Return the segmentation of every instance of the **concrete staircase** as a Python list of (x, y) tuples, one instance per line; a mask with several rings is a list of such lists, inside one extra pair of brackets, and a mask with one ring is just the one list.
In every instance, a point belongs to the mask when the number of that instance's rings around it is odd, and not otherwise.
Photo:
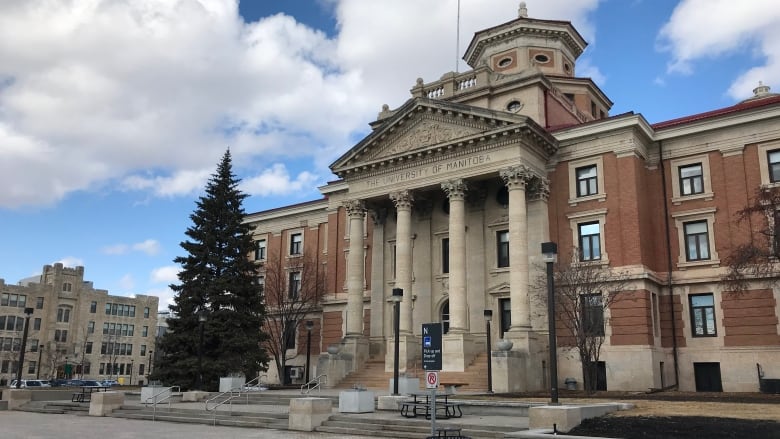
[(256, 428), (265, 428), (285, 430), (288, 428), (288, 413), (260, 413), (233, 411), (231, 413), (228, 409), (207, 412), (202, 409), (189, 409), (158, 407), (155, 411), (152, 407), (134, 406), (123, 406), (111, 413), (112, 417), (131, 419), (187, 423), (193, 423), (211, 425)]
[[(390, 381), (393, 377), (393, 372), (385, 372), (385, 358), (372, 358), (364, 364), (362, 369), (350, 374), (334, 387), (338, 389), (350, 389), (356, 386), (378, 391), (388, 391)], [(479, 353), (464, 372), (441, 372), (439, 376), (440, 382), (461, 383), (468, 383), (468, 385), (458, 389), (470, 393), (487, 393), (487, 353)], [(423, 371), (418, 372), (420, 379), (420, 384), (424, 389)]]
[[(379, 437), (387, 437), (401, 439), (417, 439), (431, 435), (431, 424), (430, 420), (404, 419), (379, 419), (368, 416), (363, 417), (342, 415), (334, 415), (322, 425), (316, 428), (315, 431), (335, 434), (340, 436), (351, 435), (361, 435)], [(471, 425), (459, 419), (457, 423), (445, 421), (437, 421), (437, 427), (456, 426), (461, 429), (461, 434), (476, 439), (501, 439), (505, 437), (505, 433), (518, 430), (515, 428), (495, 426)]]

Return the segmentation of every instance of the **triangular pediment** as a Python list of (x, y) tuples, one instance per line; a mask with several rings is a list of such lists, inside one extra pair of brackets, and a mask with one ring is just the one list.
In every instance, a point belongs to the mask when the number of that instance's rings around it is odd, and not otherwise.
[(487, 134), (516, 127), (528, 127), (535, 124), (527, 117), (510, 113), (492, 111), (477, 107), (444, 101), (421, 98), (415, 98), (410, 100), (385, 120), (379, 122), (374, 131), (332, 164), (331, 168), (338, 176), (352, 170), (389, 161), (406, 160), (410, 157), (448, 148), (460, 144), (473, 143), (475, 138), (483, 137)]

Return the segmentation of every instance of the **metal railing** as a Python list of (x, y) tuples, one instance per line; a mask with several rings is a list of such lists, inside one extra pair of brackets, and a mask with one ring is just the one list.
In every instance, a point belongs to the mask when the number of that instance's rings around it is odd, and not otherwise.
[[(157, 420), (156, 419), (156, 409), (158, 404), (167, 401), (168, 405), (168, 409), (170, 410), (172, 397), (174, 396), (174, 393), (178, 394), (182, 393), (181, 392), (180, 386), (172, 386), (163, 389), (158, 392), (147, 398), (143, 402), (147, 408), (149, 403), (151, 403), (153, 407), (153, 421)], [(157, 398), (166, 393), (168, 394), (160, 399)]]
[[(258, 377), (246, 383), (239, 387), (234, 387), (227, 391), (222, 392), (206, 400), (205, 405), (205, 412), (214, 411), (213, 424), (216, 425), (216, 418), (219, 407), (225, 404), (229, 404), (230, 410), (229, 412), (232, 416), (232, 401), (244, 395), (246, 398), (247, 405), (249, 401), (249, 393), (252, 393), (248, 389), (252, 387), (259, 387), (261, 384), (262, 378), (266, 378), (268, 375), (259, 375)], [(210, 403), (214, 403), (214, 405), (210, 407)]]
[(327, 384), (327, 374), (321, 374), (313, 379), (306, 383), (301, 386), (301, 394), (309, 394), (312, 390), (316, 389), (320, 392), (323, 384)]

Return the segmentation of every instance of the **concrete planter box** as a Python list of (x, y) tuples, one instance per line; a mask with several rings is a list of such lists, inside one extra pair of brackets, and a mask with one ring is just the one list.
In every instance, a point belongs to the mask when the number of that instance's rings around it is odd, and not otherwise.
[[(405, 395), (421, 391), (420, 390), (420, 378), (399, 377), (399, 383), (398, 390), (399, 394)], [(389, 381), (389, 393), (392, 394), (394, 389), (394, 380), (392, 377)]]
[(246, 382), (246, 377), (221, 377), (220, 379), (219, 392), (227, 392), (236, 389), (242, 388)]
[(170, 388), (154, 386), (141, 387), (141, 403), (153, 403), (155, 398), (158, 401), (160, 401), (171, 396), (171, 392)]
[(367, 413), (375, 411), (375, 405), (374, 401), (375, 395), (373, 391), (362, 391), (353, 390), (349, 391), (343, 391), (339, 393), (339, 412), (344, 413)]

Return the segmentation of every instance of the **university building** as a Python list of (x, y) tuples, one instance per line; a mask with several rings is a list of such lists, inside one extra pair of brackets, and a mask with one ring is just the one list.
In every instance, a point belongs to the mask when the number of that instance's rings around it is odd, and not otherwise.
[[(607, 308), (598, 320), (603, 327), (604, 343), (599, 361), (599, 387), (611, 390), (643, 390), (677, 385), (680, 390), (758, 391), (757, 363), (768, 376), (780, 376), (779, 292), (757, 282), (741, 293), (724, 290), (725, 260), (731, 249), (750, 238), (750, 227), (736, 222), (736, 213), (748, 205), (757, 187), (777, 185), (780, 180), (780, 98), (759, 85), (753, 97), (730, 107), (654, 124), (635, 113), (610, 115), (612, 101), (591, 79), (576, 76), (577, 61), (587, 44), (570, 22), (529, 18), (522, 3), (517, 18), (475, 33), (463, 57), (472, 70), (446, 73), (431, 83), (418, 78), (407, 101), (398, 108), (383, 107), (369, 134), (330, 165), (337, 179), (321, 187), (322, 199), (251, 214), (245, 219), (253, 228), (260, 283), (269, 257), (281, 258), (283, 264), (307, 254), (325, 281), (318, 309), (306, 318), (314, 321), (312, 377), (325, 372), (331, 385), (365, 370), (368, 363), (383, 363), (385, 373), (393, 370), (395, 340), (393, 288), (401, 288), (399, 358), (401, 374), (421, 372), (421, 324), (443, 322), (443, 372), (466, 373), (487, 352), (485, 310), (492, 311), (491, 339), (512, 341), (508, 352), (491, 347), (496, 392), (547, 389), (548, 330), (546, 305), (538, 300), (538, 279), (545, 274), (540, 243), (557, 242), (559, 255), (576, 255), (574, 263), (608, 267), (628, 273), (627, 299)], [(288, 369), (278, 381), (294, 381), (305, 361), (306, 330), (299, 321), (297, 341), (288, 351)], [(559, 382), (570, 376), (582, 384), (581, 364), (562, 339), (558, 344)], [(290, 267), (289, 289), (298, 288), (301, 273)]]
[(134, 298), (109, 295), (105, 290), (95, 289), (90, 281), (84, 281), (84, 267), (69, 268), (57, 263), (44, 266), (41, 275), (21, 280), (17, 285), (10, 285), (0, 278), (0, 385), (6, 385), (16, 378), (25, 321), (29, 317), (28, 335), (21, 379), (114, 379), (123, 384), (142, 384), (146, 382), (154, 348), (159, 298), (154, 296), (138, 295)]

